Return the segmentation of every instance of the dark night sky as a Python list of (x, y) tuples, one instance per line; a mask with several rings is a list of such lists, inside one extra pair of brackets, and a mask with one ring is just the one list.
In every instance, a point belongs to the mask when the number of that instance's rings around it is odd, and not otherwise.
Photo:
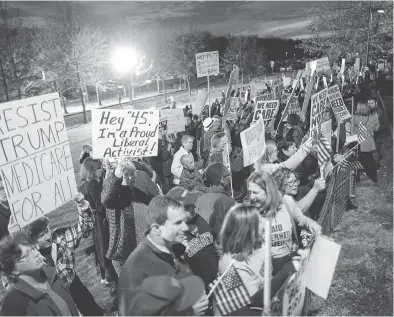
[[(252, 2), (230, 1), (119, 1), (78, 1), (78, 11), (83, 18), (111, 32), (115, 29), (121, 27), (125, 28), (131, 25), (139, 27), (148, 25), (153, 22), (159, 21), (165, 27), (177, 26), (181, 27), (187, 25), (202, 30), (206, 30), (216, 35), (238, 34), (264, 36), (275, 36), (285, 38), (303, 38), (307, 36), (306, 27), (313, 19), (316, 12), (323, 2), (293, 1), (256, 1)], [(59, 2), (25, 1), (11, 1), (9, 6), (21, 9), (22, 20), (27, 24), (42, 25), (45, 17), (56, 17), (59, 13)]]

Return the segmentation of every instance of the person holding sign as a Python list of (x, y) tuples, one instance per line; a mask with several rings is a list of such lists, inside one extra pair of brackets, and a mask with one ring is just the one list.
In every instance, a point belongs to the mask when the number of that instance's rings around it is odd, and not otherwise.
[(51, 233), (49, 226), (49, 218), (44, 216), (27, 225), (24, 229), (28, 234), (33, 244), (37, 244), (46, 266), (55, 267), (58, 275), (62, 278), (66, 285), (69, 289), (72, 297), (82, 315), (87, 316), (95, 316), (102, 315), (103, 311), (95, 301), (91, 293), (81, 281), (75, 271), (75, 249), (79, 246), (82, 239), (87, 237), (87, 233), (93, 228), (93, 223), (90, 217), (90, 207), (88, 202), (84, 199), (81, 193), (73, 197), (77, 207), (79, 216), (79, 221), (75, 224), (69, 227), (56, 229)]
[[(321, 234), (321, 227), (318, 223), (303, 215), (294, 200), (286, 195), (280, 193), (272, 176), (265, 172), (255, 172), (249, 177), (248, 182), (249, 196), (252, 203), (256, 205), (263, 216), (272, 218), (272, 248), (274, 275), (287, 263), (295, 256), (299, 245), (295, 224), (306, 227), (317, 235)], [(272, 201), (276, 201), (278, 198), (280, 202), (279, 208), (268, 208), (272, 203)], [(297, 245), (293, 246), (293, 235), (295, 240)]]
[(6, 276), (9, 283), (1, 308), (1, 315), (8, 316), (79, 316), (77, 307), (70, 293), (69, 289), (53, 267), (45, 267), (45, 263), (36, 245), (32, 245), (30, 238), (26, 232), (18, 232), (17, 233), (7, 237), (0, 242), (0, 267), (2, 271)]
[[(284, 167), (293, 170), (298, 167), (312, 149), (312, 144), (313, 138), (311, 137), (303, 144), (301, 146), (295, 154), (290, 157), (287, 161), (280, 163), (276, 163), (278, 159), (278, 151), (277, 146), (275, 142), (271, 140), (266, 140), (266, 149), (261, 159), (260, 158), (261, 164), (261, 171), (264, 171), (270, 174), (272, 174), (277, 170)], [(255, 168), (257, 170), (256, 165)]]

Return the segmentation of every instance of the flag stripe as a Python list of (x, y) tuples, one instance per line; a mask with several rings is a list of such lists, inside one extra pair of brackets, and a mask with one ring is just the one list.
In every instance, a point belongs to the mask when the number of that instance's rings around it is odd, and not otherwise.
[(318, 161), (319, 167), (320, 167), (330, 160), (331, 147), (328, 141), (322, 134), (323, 133), (319, 133), (318, 140), (317, 151)]

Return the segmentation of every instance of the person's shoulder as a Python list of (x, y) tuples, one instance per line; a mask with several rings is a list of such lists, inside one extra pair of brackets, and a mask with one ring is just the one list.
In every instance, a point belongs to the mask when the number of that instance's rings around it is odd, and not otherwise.
[(3, 301), (0, 312), (5, 316), (9, 316), (26, 315), (26, 312), (28, 304), (28, 298), (20, 291), (16, 289), (11, 286), (9, 286), (5, 295), (3, 299)]

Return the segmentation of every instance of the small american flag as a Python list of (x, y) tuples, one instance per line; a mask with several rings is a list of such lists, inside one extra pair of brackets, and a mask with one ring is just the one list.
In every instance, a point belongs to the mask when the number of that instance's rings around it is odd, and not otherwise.
[(348, 161), (347, 159), (343, 159), (338, 163), (340, 167), (341, 167), (348, 170), (352, 171), (363, 170), (364, 168), (360, 161)]
[(318, 136), (317, 153), (318, 159), (318, 163), (319, 167), (323, 166), (326, 162), (330, 160), (330, 153), (332, 152), (331, 147), (328, 141), (323, 135), (321, 132), (320, 132)]
[(364, 125), (360, 121), (359, 126), (358, 135), (359, 143), (363, 143), (365, 140), (367, 136), (368, 131)]
[[(216, 303), (217, 308), (220, 315), (227, 315), (240, 309), (250, 304), (251, 304), (250, 296), (239, 274), (233, 265), (219, 283), (216, 288), (213, 292), (214, 300)], [(209, 288), (211, 288), (215, 285), (220, 278), (220, 276), (209, 285)]]

